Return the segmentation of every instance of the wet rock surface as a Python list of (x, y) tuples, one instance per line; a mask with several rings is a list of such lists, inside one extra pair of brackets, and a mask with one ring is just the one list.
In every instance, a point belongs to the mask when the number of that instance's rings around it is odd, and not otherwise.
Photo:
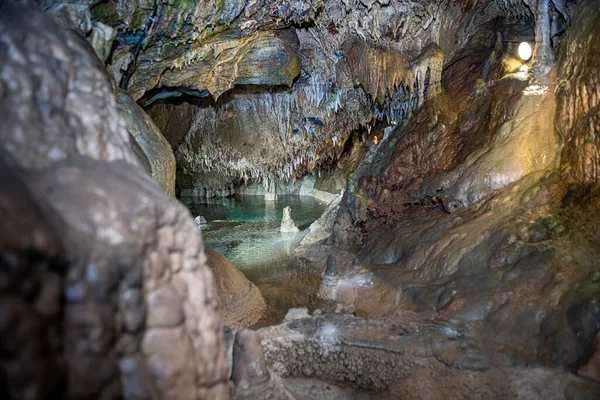
[(561, 162), (562, 169), (567, 177), (578, 182), (582, 181), (592, 183), (598, 183), (598, 169), (597, 162), (599, 157), (597, 136), (600, 131), (598, 108), (600, 97), (598, 90), (600, 77), (598, 71), (600, 60), (598, 56), (598, 49), (600, 45), (600, 35), (593, 22), (600, 14), (600, 10), (597, 4), (592, 1), (586, 1), (581, 6), (581, 12), (577, 13), (572, 27), (561, 44), (561, 52), (570, 56), (561, 58), (559, 62), (559, 70), (564, 79), (558, 89), (557, 94), (557, 116), (556, 120), (557, 130), (564, 136), (565, 140)]
[[(186, 189), (200, 189), (219, 196), (232, 195), (231, 187), (252, 182), (284, 185), (309, 172), (319, 171), (336, 162), (354, 131), (366, 128), (369, 133), (377, 121), (393, 126), (400, 124), (427, 99), (440, 94), (443, 67), (458, 56), (469, 38), (479, 35), (481, 26), (498, 20), (526, 25), (531, 39), (534, 23), (545, 28), (534, 31), (547, 50), (552, 35), (556, 36), (573, 18), (575, 5), (544, 1), (543, 7), (535, 2), (508, 2), (504, 0), (476, 2), (410, 1), (286, 1), (273, 3), (264, 1), (241, 1), (224, 4), (212, 0), (171, 4), (115, 1), (75, 4), (49, 0), (43, 2), (45, 8), (62, 22), (85, 33), (101, 55), (111, 48), (107, 62), (120, 86), (146, 105), (176, 151), (179, 179)], [(537, 58), (549, 57), (545, 50)]]
[[(589, 38), (578, 52), (559, 52), (557, 65), (540, 75), (539, 69), (507, 72), (503, 53), (508, 50), (497, 39), (512, 35), (516, 27), (504, 26), (491, 35), (481, 31), (442, 73), (442, 92), (411, 115), (405, 125), (395, 129), (371, 148), (351, 176), (329, 238), (301, 251), (327, 271), (328, 255), (336, 256), (336, 276), (324, 275), (319, 295), (358, 315), (399, 325), (409, 316), (431, 319), (442, 324), (464, 324), (477, 347), (506, 356), (512, 369), (515, 365), (537, 365), (540, 369), (529, 378), (543, 381), (548, 367), (594, 375), (595, 336), (600, 326), (595, 311), (600, 292), (592, 280), (597, 268), (594, 261), (597, 237), (584, 221), (596, 221), (596, 188), (588, 182), (593, 179), (593, 151), (576, 153), (574, 145), (593, 123), (582, 130), (573, 127), (592, 115), (586, 111), (594, 101), (593, 86), (584, 84), (583, 79), (594, 75), (592, 51), (595, 35), (585, 23), (565, 37), (563, 48), (575, 46), (571, 34)], [(584, 1), (576, 18), (585, 19), (596, 12), (596, 6)], [(561, 74), (580, 73), (574, 83), (565, 84)], [(515, 398), (519, 396), (501, 390), (490, 397)], [(464, 365), (477, 366), (476, 357)], [(581, 157), (590, 159), (582, 169)], [(297, 369), (289, 375), (298, 376), (303, 373)], [(561, 391), (556, 398), (568, 396)]]
[(207, 257), (207, 263), (214, 272), (217, 291), (217, 296), (224, 325), (236, 329), (246, 328), (254, 325), (260, 320), (266, 309), (266, 305), (265, 300), (257, 287), (251, 282), (230, 262), (226, 258), (209, 247), (205, 245), (205, 250)]
[[(454, 57), (463, 36), (468, 37), (483, 22), (505, 15), (531, 20), (533, 16), (528, 4), (513, 4), (509, 7), (502, 1), (465, 4), (440, 2), (351, 2), (329, 1), (240, 2), (224, 5), (214, 1), (146, 5), (136, 2), (126, 4), (120, 1), (74, 5), (53, 1), (43, 2), (51, 12), (88, 35), (100, 54), (112, 42), (112, 53), (108, 61), (117, 82), (147, 106), (155, 102), (150, 111), (175, 149), (181, 177), (205, 189), (222, 191), (223, 185), (209, 178), (218, 174), (225, 185), (278, 180), (283, 184), (336, 159), (353, 130), (380, 120), (394, 125), (405, 119), (412, 110), (440, 91), (440, 80), (444, 58)], [(262, 147), (270, 149), (269, 158), (259, 151)], [(110, 27), (118, 33), (112, 36), (102, 27)], [(181, 125), (175, 114), (187, 116)]]
[(0, 4), (0, 76), (0, 108), (4, 117), (0, 130), (2, 161), (6, 174), (2, 174), (7, 211), (19, 211), (19, 226), (7, 219), (1, 226), (14, 229), (14, 242), (3, 242), (1, 258), (14, 266), (3, 270), (3, 335), (3, 390), (9, 398), (46, 398), (54, 393), (61, 398), (227, 398), (228, 391), (222, 335), (213, 277), (206, 263), (201, 237), (188, 211), (163, 192), (139, 164), (130, 147), (124, 120), (119, 116), (110, 82), (88, 44), (73, 32), (60, 29), (30, 3), (11, 2)]

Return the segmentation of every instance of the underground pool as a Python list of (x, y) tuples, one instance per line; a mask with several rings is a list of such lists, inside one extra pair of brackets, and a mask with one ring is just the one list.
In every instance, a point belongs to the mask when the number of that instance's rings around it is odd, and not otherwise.
[[(205, 242), (235, 265), (259, 288), (267, 303), (267, 310), (264, 317), (253, 328), (277, 324), (283, 319), (290, 308), (305, 307), (312, 311), (321, 303), (316, 296), (321, 278), (321, 273), (293, 254), (304, 235), (303, 231), (324, 212), (326, 204), (312, 197), (284, 195), (280, 196), (274, 201), (267, 200), (262, 196), (236, 195), (228, 198), (209, 199), (196, 197), (182, 197), (181, 201), (191, 212), (194, 217), (201, 215), (207, 220), (207, 224), (201, 227)], [(291, 217), (300, 230), (297, 234), (279, 232), (283, 211), (286, 206), (291, 206)]]

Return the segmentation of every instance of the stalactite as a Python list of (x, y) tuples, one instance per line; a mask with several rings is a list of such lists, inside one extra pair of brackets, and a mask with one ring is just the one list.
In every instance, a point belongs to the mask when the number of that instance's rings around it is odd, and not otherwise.
[(554, 61), (554, 55), (552, 51), (551, 44), (550, 19), (549, 11), (550, 5), (550, 0), (537, 0), (535, 19), (535, 34), (536, 44), (534, 52), (534, 70), (538, 73), (546, 73), (547, 69)]
[(326, 85), (320, 76), (313, 74), (309, 79), (309, 83), (305, 86), (303, 88), (306, 98), (306, 99), (316, 107), (320, 107), (321, 103), (325, 97), (326, 89)]

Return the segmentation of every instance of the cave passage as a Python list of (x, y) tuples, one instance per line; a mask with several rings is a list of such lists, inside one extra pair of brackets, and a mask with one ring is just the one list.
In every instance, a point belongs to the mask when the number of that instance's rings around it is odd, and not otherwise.
[(600, 400), (600, 18), (599, 0), (0, 0), (0, 399), (29, 400), (396, 400)]

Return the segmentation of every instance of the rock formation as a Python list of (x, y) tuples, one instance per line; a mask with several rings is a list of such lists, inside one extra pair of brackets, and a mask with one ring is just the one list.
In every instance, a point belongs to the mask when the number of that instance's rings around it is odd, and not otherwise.
[(150, 173), (159, 183), (165, 192), (171, 196), (175, 196), (175, 159), (170, 145), (158, 129), (151, 119), (137, 103), (136, 104), (126, 91), (119, 90), (117, 105), (120, 113), (125, 120), (127, 129), (129, 133), (135, 140), (144, 153), (138, 157), (142, 158), (146, 158), (150, 164)]
[(262, 346), (260, 336), (256, 331), (243, 330), (237, 332), (233, 346), (233, 358), (232, 381), (235, 387), (234, 399), (254, 399), (259, 398), (273, 400), (294, 400), (294, 397), (288, 393), (281, 383), (278, 376), (272, 376), (268, 371)]
[(252, 326), (258, 322), (265, 312), (266, 306), (265, 300), (256, 286), (251, 282), (230, 262), (226, 258), (209, 247), (205, 245), (205, 251), (207, 258), (207, 264), (211, 269), (215, 277), (216, 293), (223, 322), (225, 326), (235, 329), (240, 329)]
[[(351, 176), (335, 222), (332, 236), (321, 245), (325, 249), (303, 252), (324, 264), (327, 253), (336, 255), (338, 273), (334, 289), (324, 294), (360, 315), (400, 324), (407, 313), (416, 313), (473, 329), (477, 336), (515, 361), (576, 370), (594, 354), (600, 292), (593, 282), (596, 268), (588, 255), (595, 252), (597, 237), (584, 221), (597, 220), (597, 189), (590, 185), (594, 163), (593, 114), (598, 101), (593, 84), (583, 83), (595, 76), (594, 46), (600, 32), (591, 30), (591, 15), (599, 15), (596, 3), (583, 1), (574, 19), (582, 21), (565, 36), (561, 49), (574, 48), (573, 37), (587, 38), (577, 50), (559, 52), (558, 62), (544, 75), (522, 73), (506, 74), (491, 34), (483, 35), (476, 40), (488, 40), (487, 52), (479, 53), (474, 50), (482, 43), (473, 42), (444, 71), (441, 96), (423, 106), (389, 136), (396, 142), (393, 153), (381, 146), (367, 156)], [(513, 28), (507, 26), (499, 34), (509, 37)], [(556, 75), (578, 77), (567, 82)], [(591, 138), (583, 147), (582, 136)], [(515, 342), (529, 345), (512, 347)], [(351, 262), (357, 254), (359, 263)]]
[(4, 1), (0, 6), (0, 109), (4, 118), (0, 128), (4, 211), (19, 213), (2, 222), (2, 281), (2, 391), (9, 398), (211, 398), (227, 398), (228, 390), (221, 324), (213, 277), (207, 265), (201, 237), (188, 211), (162, 191), (141, 166), (131, 148), (125, 122), (118, 113), (114, 94), (103, 68), (83, 39), (73, 32), (59, 28), (28, 2)]
[[(0, 208), (6, 216), (0, 225), (0, 301), (1, 395), (17, 398), (65, 397), (70, 398), (314, 398), (327, 385), (337, 385), (331, 396), (389, 398), (587, 399), (600, 397), (600, 272), (598, 268), (600, 189), (600, 6), (596, 0), (506, 0), (462, 1), (386, 0), (86, 1), (42, 0), (41, 9), (72, 30), (60, 30), (26, 0), (0, 0), (0, 187)], [(322, 278), (319, 312), (292, 311), (281, 325), (234, 333), (231, 383), (228, 379), (221, 325), (244, 328), (258, 320), (266, 305), (257, 289), (222, 256), (205, 247), (189, 213), (166, 193), (210, 197), (246, 193), (270, 196), (293, 193), (331, 199), (343, 192), (310, 228), (295, 253), (304, 258), (306, 270)], [(522, 41), (534, 45), (532, 61), (518, 59), (517, 48)], [(298, 233), (287, 207), (280, 231)]]
[(327, 208), (323, 213), (319, 219), (318, 219), (309, 226), (307, 234), (304, 237), (301, 242), (301, 247), (297, 249), (297, 253), (301, 254), (303, 248), (320, 241), (326, 239), (331, 235), (336, 216), (338, 211), (342, 196), (338, 195), (328, 204)]
[[(225, 325), (234, 329), (239, 329), (254, 325), (263, 316), (266, 306), (265, 301), (257, 288), (230, 262), (222, 256), (206, 246), (205, 250), (207, 257), (207, 264), (214, 274), (220, 308)], [(124, 117), (126, 129), (141, 149), (141, 154), (136, 154), (141, 161), (148, 160), (152, 177), (156, 180), (167, 194), (175, 196), (175, 161), (171, 147), (151, 119), (145, 112), (124, 90), (119, 90), (117, 105), (119, 112)], [(206, 224), (206, 219), (200, 216), (193, 221), (198, 225)]]
[(282, 325), (259, 330), (264, 348), (266, 363), (270, 370), (284, 376), (302, 376), (337, 382), (346, 382), (363, 389), (376, 390), (376, 399), (416, 398), (443, 399), (456, 397), (502, 399), (562, 399), (567, 398), (588, 399), (600, 396), (600, 387), (588, 380), (576, 377), (567, 372), (517, 364), (500, 353), (481, 348), (477, 343), (471, 342), (469, 332), (452, 327), (420, 321), (411, 321), (410, 326), (387, 325), (379, 321), (364, 320), (345, 314), (333, 314), (285, 321)]
[(283, 209), (283, 217), (281, 222), (280, 231), (283, 233), (295, 233), (299, 232), (299, 229), (295, 224), (292, 218), (291, 217), (291, 210), (290, 206), (288, 206)]
[(206, 225), (208, 222), (205, 217), (204, 217), (200, 215), (196, 217), (195, 216), (194, 222), (199, 226)]

